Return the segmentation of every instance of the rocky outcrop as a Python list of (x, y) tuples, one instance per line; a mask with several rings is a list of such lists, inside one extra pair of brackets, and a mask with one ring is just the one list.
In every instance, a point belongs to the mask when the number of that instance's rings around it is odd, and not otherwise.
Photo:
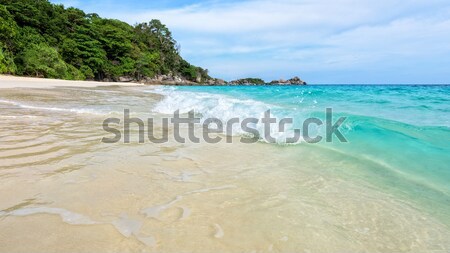
[(219, 86), (229, 84), (225, 80), (221, 79), (214, 78), (205, 80), (200, 79), (202, 78), (196, 78), (195, 82), (182, 77), (181, 76), (168, 74), (169, 75), (157, 75), (153, 77), (144, 77), (137, 81), (134, 77), (126, 76), (122, 76), (116, 79), (110, 79), (106, 78), (102, 81), (109, 82), (116, 82), (114, 81), (123, 82), (134, 82), (149, 85), (178, 85), (183, 86), (202, 85)]
[(275, 85), (306, 85), (307, 83), (296, 76), (297, 77), (292, 78), (288, 80), (281, 79), (279, 80), (275, 80), (271, 82), (270, 83), (270, 84)]
[(229, 83), (222, 79), (218, 79), (216, 78), (214, 79), (210, 79), (205, 82), (207, 85), (216, 86), (221, 86), (226, 85)]
[[(105, 79), (104, 81), (134, 82), (139, 83), (150, 85), (178, 85), (182, 86), (203, 85), (215, 86), (232, 85), (263, 85), (267, 84), (265, 81), (259, 78), (247, 78), (235, 80), (228, 83), (228, 82), (222, 79), (212, 78), (213, 79), (202, 80), (201, 78), (197, 78), (195, 82), (179, 76), (177, 75), (168, 74), (166, 75), (157, 75), (153, 77), (145, 77), (138, 81), (134, 78), (129, 76), (122, 76), (114, 80)], [(279, 80), (275, 80), (269, 83), (271, 85), (306, 85), (307, 83), (298, 77), (295, 77), (288, 80), (281, 79)]]
[(139, 83), (141, 83), (149, 85), (196, 85), (197, 83), (175, 75), (175, 76), (168, 74), (170, 75), (156, 75), (154, 78), (146, 77), (139, 81)]
[(259, 78), (243, 78), (245, 79), (241, 79), (235, 80), (230, 82), (231, 85), (261, 85), (265, 84), (265, 81)]
[(131, 77), (127, 76), (122, 76), (118, 78), (118, 81), (121, 82), (131, 82), (135, 81), (135, 79)]

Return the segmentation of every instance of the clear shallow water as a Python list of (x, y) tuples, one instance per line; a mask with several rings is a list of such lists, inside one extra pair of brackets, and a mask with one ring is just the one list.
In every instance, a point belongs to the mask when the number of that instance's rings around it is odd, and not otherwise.
[[(250, 117), (261, 118), (265, 110), (270, 109), (278, 119), (289, 117), (294, 119), (294, 128), (301, 128), (303, 120), (309, 117), (317, 117), (325, 121), (325, 108), (332, 108), (334, 121), (341, 116), (348, 117), (340, 129), (349, 142), (340, 144), (336, 137), (333, 143), (324, 143), (314, 144), (321, 148), (339, 153), (342, 159), (357, 159), (368, 165), (365, 169), (356, 172), (388, 190), (413, 199), (430, 208), (430, 211), (442, 217), (446, 223), (450, 224), (450, 130), (450, 86), (417, 85), (322, 85), (320, 86), (301, 86), (193, 87), (164, 88), (159, 92), (168, 96), (156, 108), (158, 112), (169, 113), (177, 109), (185, 112), (193, 109), (206, 117), (218, 117), (225, 122), (232, 117)], [(324, 135), (325, 129), (322, 127), (316, 131)]]
[(450, 127), (450, 108), (449, 104), (450, 98), (450, 85), (411, 85), (311, 85), (309, 86), (252, 86), (204, 87), (199, 86), (189, 87), (165, 88), (186, 92), (217, 94), (240, 100), (253, 100), (263, 102), (276, 107), (275, 111), (285, 116), (301, 116), (317, 113), (322, 113), (324, 108), (333, 108), (336, 112), (392, 120), (418, 126), (437, 126)]
[[(445, 252), (450, 249), (449, 137), (449, 86), (308, 86), (300, 87), (117, 87), (91, 88), (17, 89), (0, 91), (0, 133), (0, 206), (0, 243), (7, 252), (25, 251), (56, 252), (118, 251), (123, 252), (149, 251), (160, 252), (241, 252), (245, 251), (318, 252), (423, 252), (430, 251)], [(181, 144), (171, 140), (165, 144), (101, 144), (100, 139), (109, 135), (102, 130), (101, 123), (107, 117), (122, 117), (125, 107), (138, 117), (160, 117), (179, 109), (186, 112), (194, 108), (202, 117), (218, 117), (225, 121), (231, 117), (259, 117), (269, 108), (277, 118), (292, 117), (297, 122), (311, 116), (323, 118), (326, 107), (334, 108), (335, 117), (348, 116), (342, 130), (349, 143), (330, 143), (287, 145), (283, 143), (229, 144)]]

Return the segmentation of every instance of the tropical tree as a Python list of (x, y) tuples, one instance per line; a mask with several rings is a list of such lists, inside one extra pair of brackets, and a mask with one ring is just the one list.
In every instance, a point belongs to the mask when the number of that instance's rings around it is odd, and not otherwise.
[(39, 44), (34, 44), (24, 51), (23, 56), (23, 61), (24, 67), (23, 69), (24, 73), (38, 77), (55, 78), (67, 78), (67, 66), (61, 58), (57, 51), (53, 48), (43, 43)]
[(53, 4), (46, 0), (0, 0), (0, 45), (1, 52), (0, 69), (1, 73), (10, 73), (57, 78), (78, 79), (116, 80), (123, 75), (139, 80), (161, 74), (181, 75), (188, 79), (195, 81), (208, 79), (207, 70), (191, 65), (180, 56), (179, 47), (170, 30), (158, 20), (154, 19), (149, 22), (139, 24), (132, 26), (124, 22), (113, 19), (105, 19), (94, 13), (89, 15), (77, 8), (67, 8), (59, 4)]

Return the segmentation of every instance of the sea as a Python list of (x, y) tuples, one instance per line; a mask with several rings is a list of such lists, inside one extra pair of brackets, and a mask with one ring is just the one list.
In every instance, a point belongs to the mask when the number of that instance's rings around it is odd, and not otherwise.
[[(4, 89), (0, 90), (0, 203), (0, 244), (4, 251), (81, 252), (91, 251), (160, 252), (449, 252), (450, 245), (450, 85), (308, 85), (304, 86), (150, 86), (81, 88), (77, 87)], [(197, 121), (193, 131), (200, 141), (188, 139), (188, 124), (181, 124), (181, 134), (187, 138), (184, 143), (174, 138), (175, 129), (171, 122), (175, 113), (184, 118), (190, 117), (190, 111)], [(144, 143), (138, 140), (142, 132), (136, 122), (131, 123), (131, 142), (124, 142), (125, 109), (131, 118), (141, 119), (144, 124)], [(213, 143), (204, 139), (205, 125), (212, 120), (221, 123), (222, 131), (214, 134), (222, 140)], [(120, 123), (113, 125), (120, 133), (120, 139), (113, 144), (101, 141), (115, 135), (105, 129), (105, 119), (117, 118)], [(169, 135), (167, 142), (156, 143), (147, 139), (148, 119), (154, 119), (153, 131), (160, 136), (166, 131)], [(296, 135), (296, 128), (303, 134), (293, 143), (288, 138)], [(231, 121), (244, 122), (249, 119), (248, 129)], [(274, 123), (262, 123), (268, 112)], [(283, 127), (278, 123), (285, 119), (288, 123)], [(323, 137), (310, 142), (307, 137)], [(164, 127), (162, 119), (168, 119), (169, 124)]]

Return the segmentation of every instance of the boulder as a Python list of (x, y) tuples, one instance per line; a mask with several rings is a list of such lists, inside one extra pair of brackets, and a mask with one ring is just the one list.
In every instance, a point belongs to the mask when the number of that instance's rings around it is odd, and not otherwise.
[(307, 83), (302, 80), (298, 77), (297, 76), (287, 80), (282, 79), (278, 80), (271, 81), (270, 84), (275, 85), (306, 85)]
[(259, 78), (243, 78), (245, 79), (240, 79), (231, 81), (230, 84), (235, 85), (261, 85), (265, 84), (265, 81)]
[(293, 78), (292, 78), (289, 80), (290, 84), (305, 85), (307, 85), (305, 84), (307, 83), (302, 80), (297, 76)]
[(214, 84), (217, 85), (226, 85), (227, 83), (225, 80), (221, 79), (215, 79)]
[(122, 76), (118, 78), (119, 82), (130, 82), (134, 81), (134, 78), (127, 76)]

